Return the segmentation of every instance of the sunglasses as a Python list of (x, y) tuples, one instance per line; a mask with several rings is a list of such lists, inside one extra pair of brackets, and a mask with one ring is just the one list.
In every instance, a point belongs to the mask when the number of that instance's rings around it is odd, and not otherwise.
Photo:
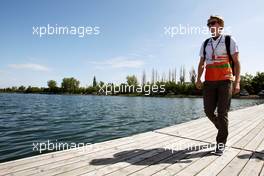
[(217, 21), (212, 21), (207, 24), (208, 27), (213, 26), (217, 23), (219, 22)]

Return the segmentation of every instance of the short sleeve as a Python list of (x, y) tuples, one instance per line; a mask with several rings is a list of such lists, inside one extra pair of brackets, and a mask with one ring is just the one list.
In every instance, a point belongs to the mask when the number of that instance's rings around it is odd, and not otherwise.
[(203, 42), (201, 47), (200, 50), (199, 56), (202, 57), (204, 57), (203, 51), (204, 49), (204, 42)]
[(231, 37), (230, 42), (230, 54), (232, 55), (239, 52), (237, 43), (235, 39), (233, 38), (235, 37)]

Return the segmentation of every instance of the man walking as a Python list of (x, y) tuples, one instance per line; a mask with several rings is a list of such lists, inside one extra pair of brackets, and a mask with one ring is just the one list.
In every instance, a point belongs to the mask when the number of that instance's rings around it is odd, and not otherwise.
[[(204, 68), (206, 67), (205, 75), (205, 79), (203, 88), (204, 110), (206, 115), (212, 122), (218, 130), (216, 140), (217, 146), (216, 144), (215, 155), (222, 155), (224, 151), (228, 135), (228, 113), (230, 106), (232, 94), (237, 94), (240, 90), (240, 69), (239, 54), (237, 45), (235, 41), (231, 36), (227, 35), (223, 35), (222, 32), (224, 25), (224, 21), (222, 17), (218, 16), (210, 16), (207, 22), (207, 26), (208, 26), (211, 33), (212, 37), (204, 41), (200, 51), (200, 60), (198, 68), (198, 74), (197, 76), (196, 87), (201, 90), (202, 86), (201, 78)], [(217, 107), (217, 114), (214, 113)]]

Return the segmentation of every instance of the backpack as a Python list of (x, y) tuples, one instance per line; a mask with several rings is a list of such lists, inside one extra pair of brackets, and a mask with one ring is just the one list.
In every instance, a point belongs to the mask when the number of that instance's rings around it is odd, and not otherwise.
[[(231, 54), (230, 51), (231, 36), (230, 35), (226, 35), (225, 38), (225, 43), (227, 54), (229, 58), (229, 62), (231, 66), (233, 75), (235, 76), (234, 67), (234, 62)], [(210, 39), (211, 38), (209, 38), (205, 40), (203, 48), (203, 51), (204, 61), (206, 57), (206, 47)]]

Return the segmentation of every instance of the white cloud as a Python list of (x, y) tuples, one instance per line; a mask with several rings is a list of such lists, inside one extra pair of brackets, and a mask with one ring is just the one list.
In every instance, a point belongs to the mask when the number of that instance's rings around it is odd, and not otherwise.
[(39, 64), (29, 63), (25, 63), (27, 64), (11, 64), (7, 66), (14, 69), (24, 69), (28, 70), (41, 71), (47, 71), (51, 70), (47, 67)]
[(142, 60), (136, 59), (132, 59), (125, 57), (117, 57), (108, 60), (100, 61), (90, 61), (89, 63), (97, 65), (98, 68), (108, 67), (117, 68), (138, 68), (144, 65), (144, 62)]

